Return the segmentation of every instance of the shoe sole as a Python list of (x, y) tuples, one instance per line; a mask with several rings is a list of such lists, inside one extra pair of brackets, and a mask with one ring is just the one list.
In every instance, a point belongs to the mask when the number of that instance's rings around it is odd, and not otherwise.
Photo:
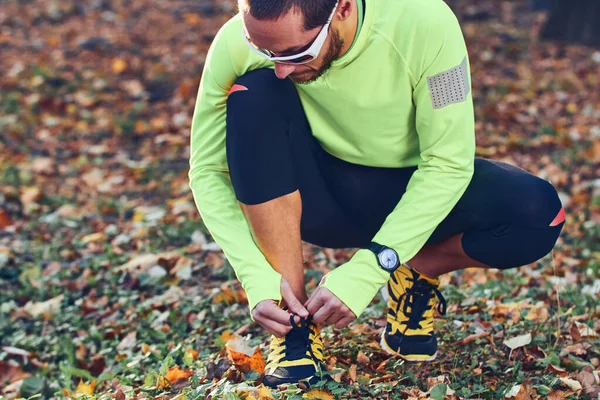
[(385, 339), (385, 331), (381, 334), (380, 344), (381, 348), (387, 353), (391, 355), (398, 355), (403, 359), (407, 361), (414, 362), (420, 362), (433, 361), (437, 355), (437, 351), (432, 355), (413, 354), (409, 355), (405, 355), (393, 350), (387, 343)]

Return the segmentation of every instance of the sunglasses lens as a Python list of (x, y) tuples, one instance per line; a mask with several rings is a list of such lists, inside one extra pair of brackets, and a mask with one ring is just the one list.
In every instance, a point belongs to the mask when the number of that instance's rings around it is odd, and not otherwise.
[(304, 55), (299, 57), (284, 61), (278, 61), (278, 63), (287, 64), (300, 64), (307, 63), (313, 60), (315, 58), (311, 55)]

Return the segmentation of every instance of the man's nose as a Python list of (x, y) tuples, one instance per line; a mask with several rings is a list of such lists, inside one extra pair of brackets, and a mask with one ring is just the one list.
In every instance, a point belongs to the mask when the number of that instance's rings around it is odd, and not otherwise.
[(295, 65), (285, 64), (275, 63), (275, 72), (276, 76), (280, 79), (284, 79), (295, 70), (296, 66)]

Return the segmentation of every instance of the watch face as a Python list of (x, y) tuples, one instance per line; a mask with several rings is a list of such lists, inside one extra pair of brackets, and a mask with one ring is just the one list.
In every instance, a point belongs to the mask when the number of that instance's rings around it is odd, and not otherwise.
[(385, 249), (378, 254), (379, 261), (381, 266), (385, 269), (390, 271), (395, 269), (399, 263), (398, 256), (394, 250), (387, 248), (389, 249)]

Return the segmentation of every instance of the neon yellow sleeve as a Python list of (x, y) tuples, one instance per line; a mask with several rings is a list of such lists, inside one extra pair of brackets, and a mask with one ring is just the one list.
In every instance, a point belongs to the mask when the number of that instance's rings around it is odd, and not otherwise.
[[(396, 250), (402, 262), (407, 262), (420, 250), (438, 225), (449, 213), (464, 193), (472, 177), (475, 151), (474, 115), (470, 85), (470, 76), (467, 50), (458, 21), (446, 4), (441, 1), (427, 1), (425, 6), (416, 6), (412, 10), (417, 21), (412, 52), (401, 57), (407, 61), (413, 80), (413, 102), (416, 108), (415, 121), (419, 142), (421, 160), (416, 171), (410, 179), (406, 192), (395, 208), (389, 215), (373, 240)], [(324, 285), (340, 298), (356, 315), (360, 315), (389, 276), (377, 264), (375, 256), (367, 250), (359, 250), (349, 262), (329, 273)]]
[(249, 70), (262, 67), (260, 61), (252, 58), (247, 50), (229, 39), (241, 34), (241, 24), (239, 19), (233, 18), (219, 31), (208, 52), (196, 102), (191, 131), (190, 184), (197, 207), (206, 226), (215, 240), (223, 250), (248, 296), (250, 309), (263, 300), (272, 299), (277, 301), (281, 299), (280, 288), (281, 275), (272, 268), (254, 242), (251, 232), (238, 204), (230, 179), (226, 156), (225, 142), (226, 132), (226, 101), (229, 90), (237, 78)]

